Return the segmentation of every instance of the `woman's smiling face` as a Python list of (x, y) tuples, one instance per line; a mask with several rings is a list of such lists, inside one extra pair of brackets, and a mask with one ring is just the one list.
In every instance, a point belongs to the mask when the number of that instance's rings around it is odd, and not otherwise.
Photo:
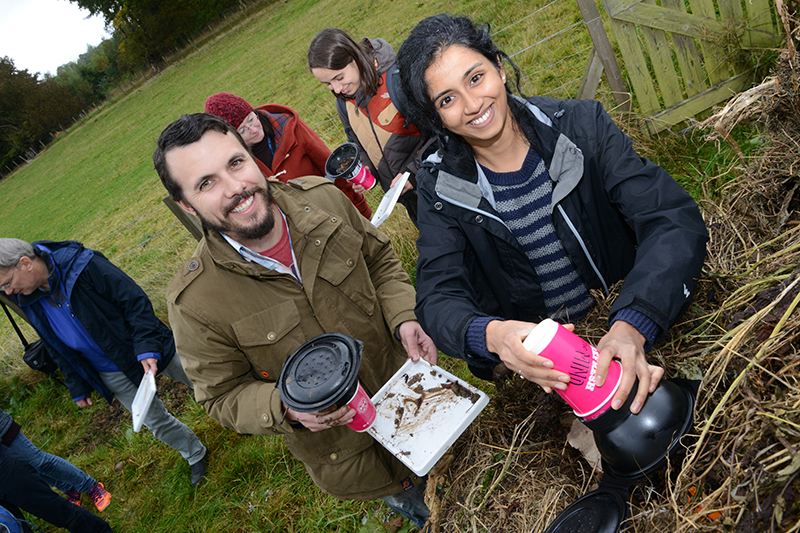
[(425, 79), (430, 96), (445, 128), (452, 132), (461, 136), (471, 145), (490, 143), (498, 139), (511, 128), (513, 123), (508, 105), (508, 97), (505, 86), (505, 73), (503, 68), (472, 49), (459, 45), (451, 45), (426, 70)]
[(317, 79), (335, 93), (350, 98), (354, 98), (357, 91), (360, 87), (361, 83), (360, 73), (356, 64), (355, 59), (342, 69), (335, 70), (324, 68), (312, 68), (311, 72)]
[(248, 146), (252, 146), (261, 142), (264, 138), (265, 133), (262, 125), (255, 111), (249, 113), (238, 127), (237, 131)]

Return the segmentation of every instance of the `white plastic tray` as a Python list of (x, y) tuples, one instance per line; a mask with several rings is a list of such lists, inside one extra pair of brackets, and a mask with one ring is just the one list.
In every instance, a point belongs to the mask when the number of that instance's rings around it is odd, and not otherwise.
[(372, 224), (377, 227), (389, 217), (395, 206), (409, 177), (409, 172), (405, 172), (398, 180), (384, 195), (371, 220)]
[(132, 404), (131, 410), (133, 422), (133, 428), (134, 432), (139, 432), (143, 424), (143, 419), (152, 402), (156, 392), (156, 384), (154, 375), (148, 371), (143, 377)]
[(418, 475), (422, 476), (428, 473), (448, 449), (488, 403), (489, 399), (485, 393), (437, 366), (433, 366), (423, 360), (414, 363), (409, 360), (397, 372), (372, 398), (377, 410), (376, 420), (368, 432), (372, 436), (402, 462)]

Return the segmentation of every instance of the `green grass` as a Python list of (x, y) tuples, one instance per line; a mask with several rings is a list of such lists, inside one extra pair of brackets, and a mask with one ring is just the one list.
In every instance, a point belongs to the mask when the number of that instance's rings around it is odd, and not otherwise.
[[(667, 130), (655, 136), (649, 136), (630, 123), (624, 130), (634, 138), (634, 143), (639, 154), (649, 158), (669, 172), (695, 199), (709, 198), (714, 199), (719, 198), (726, 184), (735, 177), (742, 163), (732, 147), (725, 141), (706, 141), (705, 136), (710, 132), (702, 129), (690, 129), (683, 133), (676, 133)], [(731, 137), (738, 144), (745, 158), (761, 149), (760, 125), (751, 123), (736, 126), (731, 133)]]
[[(109, 409), (104, 401), (96, 401), (95, 406), (78, 412), (61, 387), (48, 379), (34, 378), (32, 383), (25, 385), (26, 394), (22, 407), (11, 410), (28, 438), (44, 450), (64, 457), (104, 483), (113, 496), (112, 503), (101, 515), (117, 531), (135, 532), (172, 531), (303, 531), (307, 532), (326, 531), (354, 532), (362, 529), (362, 519), (369, 518), (374, 527), (387, 510), (378, 502), (338, 502), (316, 489), (300, 463), (289, 454), (280, 438), (242, 435), (223, 429), (207, 417), (198, 405), (191, 401), (180, 418), (195, 431), (211, 452), (211, 464), (206, 482), (196, 489), (188, 485), (189, 467), (177, 453), (156, 440), (150, 432), (133, 433), (130, 427), (130, 414), (123, 413), (121, 426), (111, 433), (99, 432), (96, 428)], [(4, 391), (10, 385), (4, 377), (0, 382)], [(92, 509), (92, 503), (84, 497), (84, 506)]]
[[(103, 252), (145, 288), (161, 318), (166, 320), (164, 289), (182, 261), (192, 254), (195, 242), (160, 201), (164, 192), (150, 161), (156, 138), (165, 126), (182, 114), (202, 111), (206, 96), (221, 91), (234, 92), (255, 105), (272, 102), (290, 105), (332, 147), (345, 140), (330, 93), (309, 74), (306, 64), (307, 47), (313, 36), (324, 27), (341, 27), (356, 37), (384, 37), (397, 48), (408, 31), (423, 17), (446, 11), (490, 22), (500, 45), (511, 54), (580, 19), (573, 0), (561, 0), (531, 21), (505, 29), (548, 1), (468, 0), (412, 2), (381, 0), (354, 2), (292, 0), (288, 2), (270, 2), (226, 32), (213, 32), (182, 53), (182, 60), (104, 106), (59, 137), (43, 154), (0, 183), (0, 235), (28, 239), (76, 239)], [(382, 532), (388, 509), (380, 502), (339, 502), (319, 492), (279, 438), (238, 435), (211, 421), (194, 401), (189, 401), (181, 416), (213, 453), (207, 482), (195, 490), (188, 484), (189, 469), (178, 453), (157, 442), (149, 432), (132, 434), (129, 414), (110, 432), (97, 432), (98, 422), (107, 414), (108, 406), (99, 398), (94, 407), (79, 412), (62, 388), (23, 367), (20, 343), (4, 319), (0, 322), (0, 405), (13, 411), (28, 438), (49, 452), (64, 456), (104, 482), (115, 498), (103, 515), (117, 531), (129, 533), (172, 531), (213, 532), (287, 531), (298, 532)], [(524, 90), (530, 94), (544, 93), (581, 76), (587, 58), (572, 53), (589, 45), (586, 31), (549, 43), (547, 52), (533, 49), (514, 58), (527, 75)], [(704, 177), (726, 167), (715, 147), (697, 140), (665, 137), (637, 144), (689, 188), (703, 185)], [(381, 227), (390, 235), (406, 269), (413, 274), (416, 257), (414, 227), (402, 216), (395, 215)], [(441, 365), (465, 379), (468, 374), (461, 362), (446, 358)], [(380, 194), (372, 190), (367, 199), (376, 208)], [(24, 334), (32, 341), (37, 335), (23, 323)], [(550, 67), (550, 61), (568, 58)]]
[[(218, 91), (234, 92), (256, 105), (272, 101), (295, 107), (331, 147), (345, 140), (331, 94), (309, 74), (304, 57), (311, 37), (326, 26), (340, 26), (356, 36), (384, 37), (398, 47), (404, 34), (421, 18), (444, 10), (508, 23), (523, 15), (527, 7), (515, 2), (427, 2), (423, 4), (383, 1), (360, 3), (295, 1), (271, 3), (227, 33), (209, 37), (205, 44), (142, 85), (119, 97), (65, 133), (34, 161), (0, 183), (0, 196), (4, 209), (0, 216), (0, 235), (27, 239), (77, 239), (105, 253), (147, 290), (160, 317), (166, 319), (164, 289), (181, 262), (191, 254), (196, 243), (161, 203), (164, 191), (152, 167), (151, 156), (157, 135), (170, 122), (185, 113), (202, 111), (205, 97)], [(0, 333), (0, 366), (0, 405), (12, 411), (30, 439), (45, 450), (67, 458), (105, 483), (114, 498), (102, 516), (117, 530), (131, 533), (160, 531), (227, 532), (247, 531), (362, 532), (383, 531), (389, 512), (382, 502), (340, 502), (319, 491), (279, 438), (238, 435), (214, 423), (192, 399), (180, 415), (212, 452), (207, 482), (195, 490), (188, 484), (189, 468), (177, 453), (155, 440), (149, 432), (132, 433), (127, 412), (112, 432), (97, 432), (98, 425), (110, 408), (97, 396), (95, 406), (79, 411), (61, 387), (24, 368), (19, 358), (21, 346), (4, 319)], [(384, 226), (393, 235), (406, 268), (413, 273), (415, 228), (403, 217), (393, 216)], [(31, 340), (37, 335), (23, 323), (24, 334)], [(458, 362), (451, 361), (447, 368), (464, 373)], [(369, 198), (375, 208), (381, 197), (375, 191)]]

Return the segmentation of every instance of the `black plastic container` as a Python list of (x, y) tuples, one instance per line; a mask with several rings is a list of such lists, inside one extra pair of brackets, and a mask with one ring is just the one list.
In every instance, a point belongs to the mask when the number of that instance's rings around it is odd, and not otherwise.
[(318, 336), (306, 342), (287, 358), (281, 370), (277, 383), (281, 399), (289, 408), (299, 412), (314, 412), (343, 406), (355, 393), (358, 386), (358, 372), (362, 356), (363, 343), (344, 334), (332, 333)]
[(354, 177), (360, 167), (359, 152), (358, 146), (355, 143), (347, 142), (340, 145), (332, 151), (327, 160), (325, 166), (326, 177), (333, 179), (341, 177), (346, 179), (350, 179)]
[(684, 447), (681, 439), (692, 429), (694, 408), (700, 381), (675, 380), (662, 380), (654, 392), (650, 394), (640, 412), (634, 415), (629, 410), (639, 383), (637, 379), (625, 404), (618, 410), (608, 410), (593, 420), (581, 420), (593, 433), (595, 442), (601, 455), (604, 474), (597, 489), (588, 493), (568, 506), (548, 527), (545, 533), (620, 533), (622, 525), (629, 515), (628, 490), (634, 482), (664, 465), (668, 457)]
[[(634, 479), (644, 476), (663, 465), (668, 457), (679, 447), (681, 437), (692, 427), (695, 397), (691, 387), (683, 381), (663, 380), (654, 392), (650, 394), (640, 412), (634, 415), (627, 405), (618, 410), (608, 410), (594, 420), (581, 420), (594, 434), (594, 439), (603, 461), (603, 471), (620, 478)], [(629, 404), (638, 385), (638, 380), (634, 385), (627, 404)]]
[(326, 161), (325, 168), (326, 178), (334, 181), (338, 178), (343, 178), (361, 186), (368, 190), (373, 188), (377, 181), (368, 168), (363, 166), (360, 160), (360, 149), (355, 143), (347, 142), (340, 145), (333, 150)]
[(549, 525), (545, 533), (619, 533), (622, 524), (629, 516), (629, 505), (627, 499), (627, 487), (606, 487), (601, 483), (600, 487), (594, 491), (588, 493), (571, 504)]

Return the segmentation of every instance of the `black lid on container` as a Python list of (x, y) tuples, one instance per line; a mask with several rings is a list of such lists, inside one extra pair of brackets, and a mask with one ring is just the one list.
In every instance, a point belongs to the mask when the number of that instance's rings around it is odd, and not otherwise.
[[(349, 142), (345, 142), (340, 145), (331, 152), (326, 161), (325, 168), (326, 178), (333, 179), (340, 177), (351, 178), (354, 174), (354, 170), (359, 163), (359, 148), (355, 143)], [(343, 168), (343, 162), (352, 157), (352, 159), (347, 166)]]
[(601, 424), (605, 413), (595, 421), (584, 422), (594, 433), (595, 442), (603, 460), (603, 471), (619, 478), (632, 479), (641, 477), (663, 466), (670, 455), (683, 448), (682, 437), (692, 429), (695, 398), (696, 393), (688, 381), (671, 379), (662, 381), (655, 392), (651, 393), (639, 413), (634, 415), (624, 408), (611, 415), (619, 417), (618, 424), (599, 429), (592, 424)]
[(358, 372), (361, 360), (363, 343), (347, 335), (332, 333), (318, 336), (306, 342), (287, 358), (283, 366), (277, 382), (281, 399), (290, 408), (299, 412), (310, 412), (324, 410), (343, 399), (348, 400), (355, 392), (358, 381)]
[(600, 488), (585, 495), (571, 504), (550, 524), (545, 533), (618, 533), (621, 529), (621, 524), (629, 516), (629, 507), (627, 501), (627, 491), (620, 487), (604, 487), (602, 482)]

